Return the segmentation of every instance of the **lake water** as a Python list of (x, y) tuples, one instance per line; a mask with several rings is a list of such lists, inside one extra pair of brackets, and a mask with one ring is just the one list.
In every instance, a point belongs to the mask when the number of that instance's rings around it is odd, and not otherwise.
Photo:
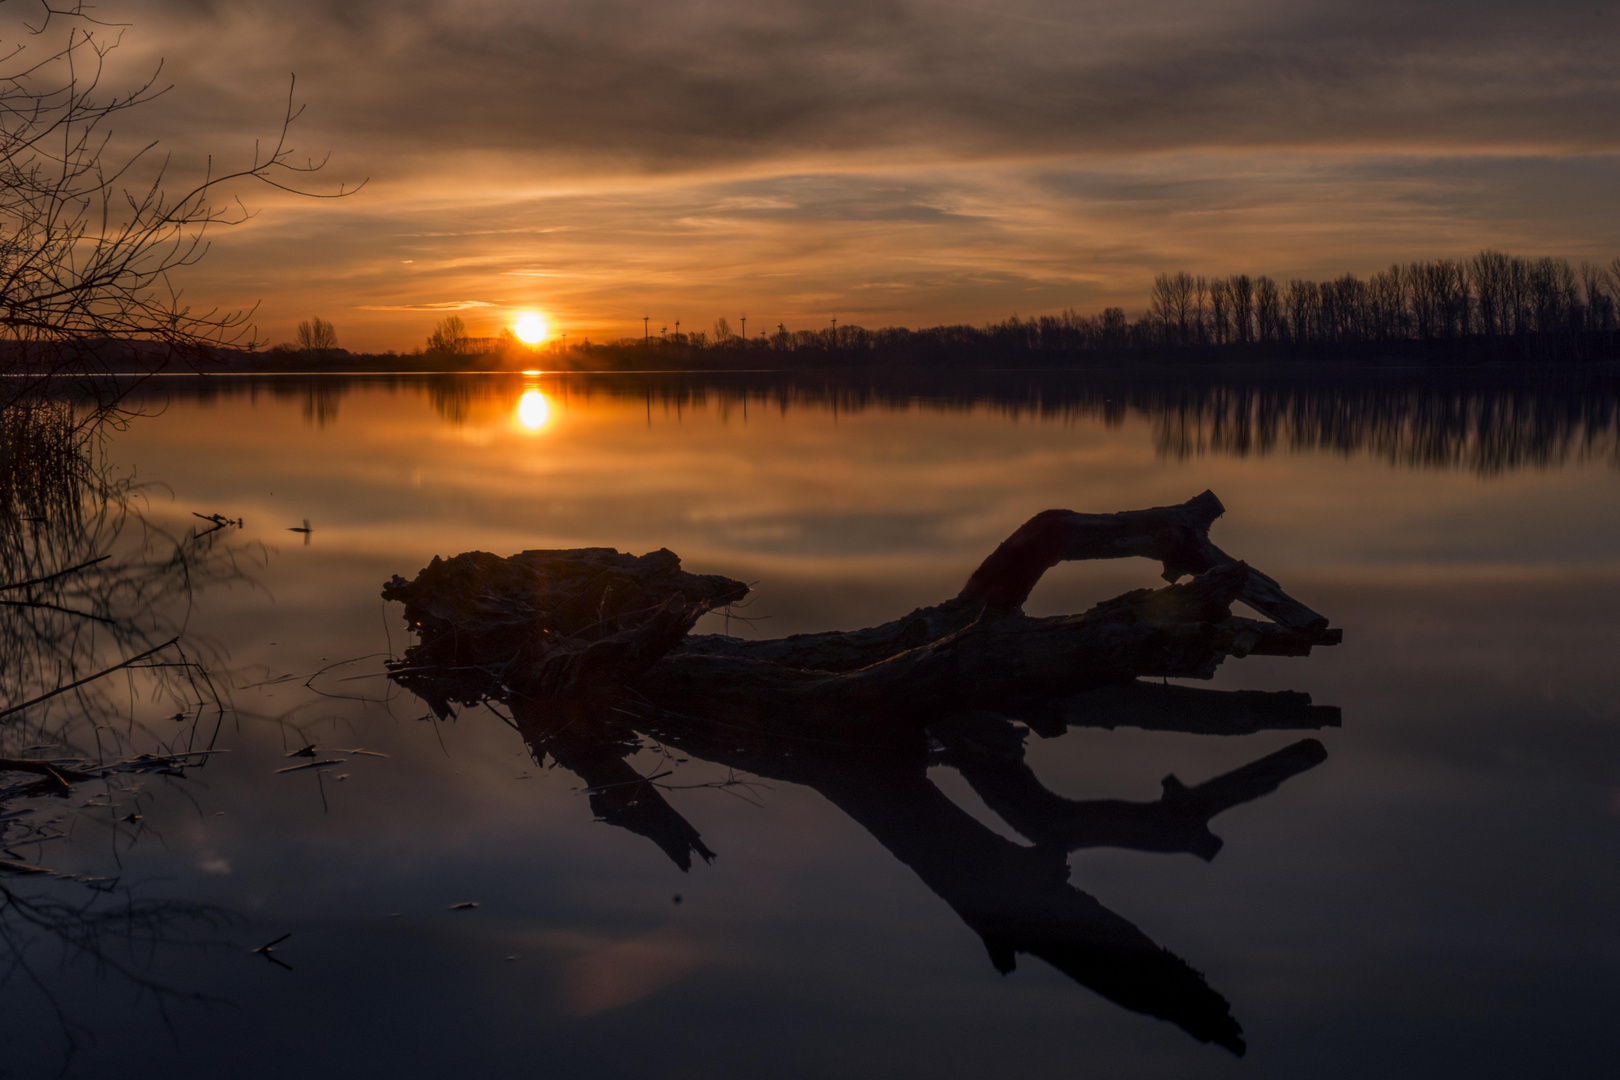
[[(78, 712), (62, 698), (8, 718), (7, 755), (214, 747), (207, 765), (14, 801), (10, 857), (116, 883), (6, 876), (3, 1075), (229, 1076), (1120, 1077), (1610, 1076), (1620, 1047), (1620, 485), (1615, 372), (1591, 370), (1563, 383), (1536, 373), (1146, 378), (998, 375), (995, 380), (677, 375), (233, 379), (143, 384), (128, 401), (138, 415), (104, 434), (92, 466), (124, 522), (52, 542), (147, 569), (147, 593), (120, 595), (158, 645), (172, 629), (218, 690), (177, 688), (175, 670), (108, 675)], [(1210, 822), (1224, 844), (1213, 858), (1099, 845), (1069, 855), (1069, 883), (1202, 974), (1243, 1029), (1244, 1057), (1107, 998), (1029, 954), (1007, 975), (904, 843), (814, 789), (646, 745), (627, 759), (716, 854), (685, 871), (649, 837), (597, 820), (579, 774), (538, 763), (502, 715), (477, 707), (444, 722), (384, 675), (411, 640), (382, 584), (457, 552), (607, 546), (638, 554), (667, 546), (690, 572), (727, 574), (754, 586), (745, 608), (708, 615), (696, 630), (756, 637), (874, 625), (953, 596), (980, 561), (1025, 519), (1046, 508), (1106, 512), (1179, 503), (1209, 488), (1227, 507), (1211, 537), (1344, 629), (1344, 643), (1301, 658), (1228, 659), (1209, 687), (1300, 691), (1340, 712), (1342, 726), (1218, 736), (1117, 726), (1028, 739), (1027, 761), (1046, 788), (1069, 799), (1156, 800), (1168, 773), (1194, 785), (1313, 737), (1327, 758)], [(1154, 563), (1061, 563), (1030, 597), (1030, 614), (1077, 612), (1128, 589), (1162, 586)], [(936, 763), (926, 779), (974, 821), (951, 826), (974, 844), (1028, 846), (955, 769)], [(44, 930), (18, 897), (87, 906), (103, 922)], [(84, 648), (116, 661), (136, 640), (103, 636)], [(963, 887), (998, 888), (965, 853)], [(161, 568), (177, 541), (192, 555), (184, 576)], [(199, 543), (200, 514), (232, 521)]]

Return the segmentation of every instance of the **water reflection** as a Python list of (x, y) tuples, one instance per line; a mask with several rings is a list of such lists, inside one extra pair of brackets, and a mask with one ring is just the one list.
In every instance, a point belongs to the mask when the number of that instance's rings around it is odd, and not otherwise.
[[(1227, 656), (1303, 656), (1341, 636), (1267, 577), (1215, 549), (1206, 534), (1223, 507), (1209, 492), (1184, 504), (1112, 516), (1049, 511), (1032, 518), (986, 559), (955, 598), (878, 627), (765, 640), (686, 634), (705, 611), (742, 600), (749, 587), (722, 576), (687, 574), (667, 549), (637, 558), (604, 548), (529, 551), (504, 559), (479, 551), (434, 561), (413, 580), (391, 579), (383, 595), (404, 603), (407, 625), (421, 637), (391, 668), (391, 678), (423, 699), (442, 720), (462, 706), (488, 705), (517, 729), (538, 766), (550, 760), (583, 781), (595, 819), (649, 839), (684, 872), (717, 854), (665, 795), (675, 764), (697, 758), (737, 774), (810, 787), (862, 826), (979, 934), (997, 971), (1012, 972), (1019, 952), (1038, 957), (1112, 1002), (1176, 1024), (1194, 1037), (1242, 1055), (1247, 1047), (1226, 1000), (1189, 965), (1068, 881), (1068, 854), (1098, 845), (1213, 859), (1222, 843), (1207, 827), (1214, 815), (1264, 796), (1327, 758), (1323, 744), (1309, 737), (1193, 787), (1167, 775), (1157, 801), (1070, 800), (1048, 790), (1023, 758), (1028, 731), (1059, 737), (1072, 723), (1227, 735), (1268, 729), (1337, 726), (1339, 710), (1312, 706), (1306, 694), (1211, 691), (1143, 683), (1141, 677), (1209, 677)], [(1132, 556), (1160, 560), (1170, 587), (1128, 593), (1077, 616), (1031, 619), (1021, 609), (1042, 573), (1062, 560)], [(930, 764), (953, 767), (1027, 846), (1002, 837), (953, 802), (927, 775)], [(654, 746), (666, 767), (644, 775), (628, 759)], [(1232, 614), (1238, 599), (1272, 618), (1263, 622)]]
[[(140, 399), (152, 415), (104, 431), (109, 461), (78, 488), (50, 479), (99, 461), (37, 453), (65, 428), (15, 428), (10, 490), (34, 491), (7, 520), (9, 543), (48, 533), (63, 554), (19, 575), (50, 574), (105, 554), (98, 484), (131, 479), (119, 553), (174, 582), (170, 543), (197, 531), (196, 553), (266, 543), (275, 560), (243, 563), (262, 584), (192, 606), (171, 590), (149, 644), (204, 634), (230, 648), (237, 707), (205, 776), (123, 773), (73, 783), (80, 796), (0, 795), (16, 862), (146, 885), (140, 894), (47, 875), (0, 874), (15, 895), (106, 906), (165, 896), (228, 908), (247, 921), (234, 950), (203, 961), (175, 955), (176, 937), (220, 934), (206, 919), (165, 923), (153, 981), (227, 997), (241, 1007), (175, 1017), (187, 1063), (90, 963), (58, 968), (63, 943), (35, 936), (29, 958), (100, 1041), (86, 1075), (275, 1074), (286, 1062), (262, 1053), (266, 1033), (299, 1032), (322, 1052), (299, 1065), (317, 1075), (519, 1073), (540, 1058), (580, 1077), (672, 1068), (718, 1075), (800, 1074), (1069, 1075), (1078, 1067), (1133, 1076), (1398, 1074), (1420, 1043), (1475, 1075), (1586, 1074), (1610, 1052), (1617, 740), (1615, 509), (1612, 392), (1594, 380), (1588, 400), (1531, 374), (1481, 372), (1430, 388), (1385, 372), (1383, 405), (1365, 381), (1171, 378), (1163, 388), (1076, 378), (902, 381), (828, 375), (466, 378), (387, 380), (206, 380)], [(1354, 627), (1350, 643), (1305, 663), (1268, 657), (1223, 666), (1210, 686), (1145, 679), (933, 716), (914, 744), (864, 751), (735, 730), (763, 719), (756, 694), (702, 694), (730, 726), (677, 726), (643, 701), (583, 712), (490, 699), (516, 732), (451, 695), (460, 725), (423, 722), (411, 671), (356, 659), (401, 648), (396, 610), (378, 604), (377, 583), (442, 553), (606, 544), (680, 550), (689, 567), (758, 582), (750, 608), (697, 629), (776, 637), (874, 624), (948, 595), (1033, 507), (1171, 502), (1207, 485), (1231, 500), (1219, 539)], [(1072, 612), (1151, 579), (1140, 559), (1049, 574), (1028, 610)], [(56, 698), (50, 730), (6, 749), (80, 773), (97, 763), (94, 733)], [(134, 735), (205, 747), (216, 715), (187, 743), (199, 697), (147, 699), (140, 686)], [(55, 1039), (40, 996), (18, 977), (5, 1004), (14, 1027)], [(1397, 472), (1386, 451), (1426, 423), (1446, 450)], [(1097, 994), (1247, 1046), (1243, 1062)], [(681, 649), (748, 660), (750, 646), (693, 631)], [(121, 682), (104, 703), (102, 736), (127, 734), (129, 699)], [(530, 437), (516, 415), (525, 390), (546, 395), (549, 424)], [(1187, 400), (1203, 444), (1170, 441), (1172, 400)], [(1251, 420), (1213, 439), (1214, 401)], [(998, 964), (1025, 952), (1023, 971), (1003, 985), (973, 935)], [(248, 950), (286, 935), (285, 971)], [(45, 792), (43, 773), (15, 773), (5, 784)], [(119, 651), (95, 622), (106, 665), (144, 650)], [(1494, 423), (1501, 454), (1470, 457)], [(320, 532), (314, 545), (285, 530), (308, 517)], [(54, 1071), (16, 1049), (19, 1076)], [(752, 1044), (713, 1037), (745, 1022)], [(26, 593), (68, 607), (92, 596)], [(76, 745), (30, 751), (68, 729)], [(1591, 463), (1536, 474), (1538, 460)], [(1295, 420), (1275, 402), (1315, 402)], [(872, 712), (825, 709), (829, 723)]]
[(9, 402), (0, 412), (0, 980), (21, 980), (56, 1018), (70, 1052), (80, 1038), (93, 1033), (55, 986), (62, 969), (82, 965), (114, 976), (160, 1005), (213, 998), (151, 976), (147, 970), (159, 947), (212, 942), (230, 915), (211, 905), (145, 896), (117, 878), (59, 870), (45, 857), (88, 816), (105, 817), (115, 855), (128, 852), (143, 839), (148, 787), (206, 765), (229, 706), (223, 648), (187, 632), (192, 599), (209, 586), (249, 583), (263, 549), (231, 539), (242, 524), (215, 513), (176, 533), (147, 518), (144, 507), (154, 489), (108, 466), (104, 453), (105, 427), (123, 419), (114, 409), (81, 410), (64, 401), (38, 395)]
[[(0, 750), (13, 751), (32, 742), (84, 751), (91, 734), (105, 749), (119, 746), (120, 730), (158, 738), (169, 748), (180, 735), (186, 749), (197, 749), (199, 721), (217, 725), (226, 708), (217, 688), (199, 681), (202, 672), (223, 668), (223, 654), (214, 643), (186, 632), (192, 600), (202, 589), (249, 584), (266, 556), (262, 545), (233, 540), (242, 523), (219, 514), (194, 514), (191, 526), (172, 530), (145, 513), (148, 501), (163, 490), (109, 466), (102, 451), (107, 415), (84, 416), (65, 402), (40, 399), (14, 403), (0, 412), (0, 738)], [(116, 672), (139, 681), (112, 691), (103, 677)], [(114, 701), (132, 692), (148, 706), (138, 711)], [(121, 714), (128, 723), (113, 728), (104, 721)]]
[(537, 432), (546, 426), (550, 415), (550, 407), (545, 395), (537, 389), (524, 390), (518, 400), (516, 414), (519, 425), (528, 431)]
[(300, 401), (307, 421), (322, 426), (335, 422), (343, 394), (366, 387), (427, 395), (440, 415), (452, 424), (470, 423), (480, 410), (517, 416), (520, 426), (532, 430), (546, 425), (554, 400), (597, 399), (644, 402), (649, 412), (714, 407), (746, 417), (748, 409), (824, 409), (839, 412), (988, 409), (1015, 418), (1118, 424), (1129, 416), (1150, 420), (1159, 454), (1175, 460), (1213, 454), (1240, 457), (1307, 452), (1367, 454), (1408, 469), (1462, 469), (1484, 474), (1597, 458), (1620, 465), (1620, 369), (1608, 364), (1566, 368), (1529, 365), (1461, 368), (1249, 368), (1020, 373), (947, 371), (894, 374), (855, 372), (547, 374), (538, 386), (533, 375), (230, 376), (150, 381), (135, 390), (137, 399), (163, 399), (176, 393), (203, 400), (263, 395)]

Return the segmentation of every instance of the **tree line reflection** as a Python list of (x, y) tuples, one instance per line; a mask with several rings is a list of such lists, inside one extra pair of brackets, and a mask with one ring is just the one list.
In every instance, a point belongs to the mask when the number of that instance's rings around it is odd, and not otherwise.
[(1157, 452), (1172, 460), (1208, 455), (1243, 457), (1288, 453), (1366, 454), (1400, 468), (1464, 470), (1484, 475), (1598, 459), (1620, 467), (1620, 371), (1609, 365), (1514, 367), (1325, 370), (1287, 367), (1017, 373), (950, 370), (867, 373), (824, 371), (753, 373), (574, 373), (570, 374), (231, 376), (151, 381), (136, 389), (130, 398), (148, 404), (176, 397), (205, 401), (260, 398), (300, 404), (306, 421), (319, 427), (339, 423), (343, 397), (362, 388), (425, 397), (449, 424), (476, 424), (481, 416), (515, 417), (524, 394), (539, 389), (551, 404), (566, 411), (603, 403), (641, 402), (651, 422), (710, 409), (743, 424), (753, 412), (986, 411), (1015, 420), (1118, 426), (1132, 420), (1150, 423)]

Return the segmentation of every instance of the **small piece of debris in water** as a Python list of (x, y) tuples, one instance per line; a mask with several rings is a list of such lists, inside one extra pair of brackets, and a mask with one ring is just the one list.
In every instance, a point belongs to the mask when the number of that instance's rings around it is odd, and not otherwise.
[(675, 894), (673, 897), (673, 903), (677, 905), (681, 904), (683, 901), (682, 894)]
[(513, 955), (508, 955), (503, 959), (507, 962), (513, 962), (518, 960), (519, 956), (516, 954), (511, 954)]
[(449, 910), (453, 911), (474, 909), (479, 906), (477, 902), (468, 901), (450, 905)]
[(346, 759), (342, 758), (328, 758), (275, 770), (276, 774), (281, 774), (320, 768), (326, 766), (345, 763)]
[(289, 932), (253, 950), (254, 954), (262, 955), (269, 961), (288, 970), (292, 970), (291, 966), (287, 964), (274, 955), (275, 947), (292, 936)]

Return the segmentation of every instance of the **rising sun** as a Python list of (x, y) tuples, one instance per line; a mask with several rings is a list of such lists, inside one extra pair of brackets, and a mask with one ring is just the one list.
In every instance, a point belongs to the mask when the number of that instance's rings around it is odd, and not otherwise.
[(514, 334), (519, 340), (528, 345), (537, 345), (545, 341), (548, 335), (548, 325), (545, 317), (533, 312), (527, 312), (519, 316), (515, 322), (513, 328)]

